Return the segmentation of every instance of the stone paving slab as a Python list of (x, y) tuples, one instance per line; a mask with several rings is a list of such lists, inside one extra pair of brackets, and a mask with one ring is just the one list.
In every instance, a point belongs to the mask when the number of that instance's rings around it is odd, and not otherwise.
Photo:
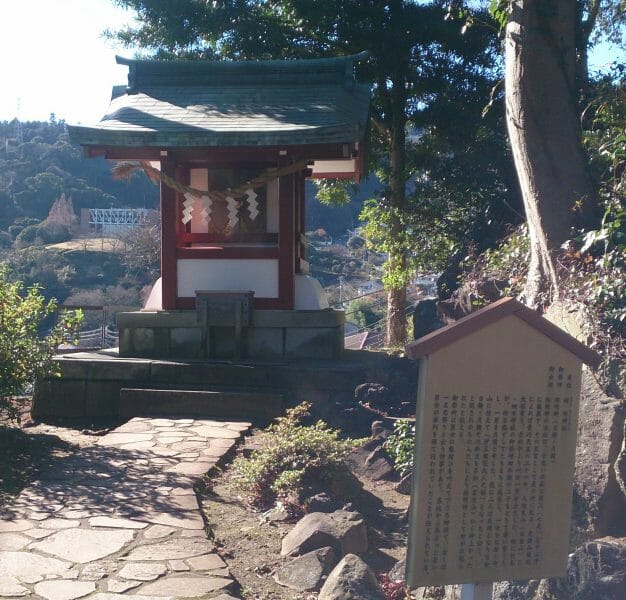
[(48, 600), (112, 600), (129, 597), (135, 600), (164, 600), (180, 598), (229, 598), (228, 591), (234, 584), (224, 561), (215, 553), (213, 543), (207, 539), (193, 486), (197, 478), (212, 468), (250, 427), (250, 423), (186, 418), (158, 418), (142, 417), (133, 419), (101, 438), (97, 445), (85, 448), (23, 491), (9, 507), (0, 508), (0, 598), (28, 598)]

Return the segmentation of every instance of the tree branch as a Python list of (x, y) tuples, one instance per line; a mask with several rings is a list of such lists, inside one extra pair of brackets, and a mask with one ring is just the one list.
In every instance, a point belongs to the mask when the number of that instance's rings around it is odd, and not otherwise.
[(385, 137), (386, 141), (390, 141), (390, 131), (383, 121), (379, 115), (371, 115), (370, 117), (371, 121), (379, 132), (379, 133)]

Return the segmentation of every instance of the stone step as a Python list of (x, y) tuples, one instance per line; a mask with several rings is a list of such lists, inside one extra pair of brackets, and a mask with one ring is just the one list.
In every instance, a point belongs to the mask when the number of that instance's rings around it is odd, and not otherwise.
[(122, 388), (120, 392), (119, 417), (128, 417), (153, 414), (168, 415), (200, 415), (208, 417), (255, 419), (271, 419), (281, 414), (284, 408), (284, 399), (282, 394), (261, 392), (213, 391), (189, 389)]

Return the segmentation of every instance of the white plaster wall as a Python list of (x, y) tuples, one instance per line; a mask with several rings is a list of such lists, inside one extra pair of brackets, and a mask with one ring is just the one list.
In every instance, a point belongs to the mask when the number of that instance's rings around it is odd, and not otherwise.
[(179, 297), (194, 297), (197, 290), (254, 290), (256, 297), (267, 298), (278, 298), (278, 259), (178, 259), (178, 288), (177, 292)]

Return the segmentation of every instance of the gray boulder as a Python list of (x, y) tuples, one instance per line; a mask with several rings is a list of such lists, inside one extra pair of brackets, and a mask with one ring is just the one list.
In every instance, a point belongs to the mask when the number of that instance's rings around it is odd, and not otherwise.
[(321, 492), (308, 498), (305, 502), (309, 512), (313, 513), (314, 512), (330, 513), (340, 508), (336, 501), (332, 499), (329, 495), (324, 492)]
[(533, 600), (623, 600), (626, 596), (626, 538), (612, 538), (608, 537), (589, 542), (580, 547), (570, 558), (568, 564), (567, 577), (562, 579), (542, 580)]
[(350, 553), (357, 554), (367, 551), (368, 544), (366, 523), (360, 513), (340, 510), (332, 513), (325, 513), (317, 512), (308, 514), (296, 524), (294, 528), (283, 538), (281, 551), (281, 555), (286, 556), (301, 555), (326, 546), (332, 547), (339, 557)]
[(374, 574), (366, 564), (357, 556), (353, 554), (347, 554), (329, 575), (319, 594), (319, 600), (384, 600), (385, 596)]
[(392, 568), (388, 574), (390, 580), (395, 581), (404, 581), (405, 579), (406, 563), (406, 559), (400, 559)]
[(287, 564), (281, 567), (274, 573), (273, 578), (279, 585), (299, 591), (315, 591), (319, 589), (322, 583), (323, 577), (328, 574), (336, 563), (335, 552), (331, 547), (326, 547), (308, 553), (296, 558)]
[[(584, 368), (582, 381), (574, 488), (574, 522), (579, 530), (578, 534), (582, 539), (610, 535), (620, 530), (626, 507), (626, 485), (622, 485), (620, 453), (624, 442), (624, 407), (621, 400), (608, 396), (602, 389), (593, 374)], [(573, 303), (554, 302), (544, 316), (583, 343), (588, 343), (588, 334), (593, 328), (593, 318), (587, 312), (584, 306)]]
[(412, 473), (408, 473), (410, 474), (404, 476), (394, 487), (395, 491), (403, 495), (411, 495), (413, 485), (413, 480)]
[[(616, 524), (621, 522), (626, 506), (626, 499), (620, 487), (619, 451), (623, 441), (624, 410), (621, 401), (606, 396), (590, 373), (584, 370), (582, 385), (574, 487), (575, 493), (574, 516), (578, 527), (596, 535), (606, 535), (616, 530)], [(617, 461), (617, 470), (612, 469)]]

